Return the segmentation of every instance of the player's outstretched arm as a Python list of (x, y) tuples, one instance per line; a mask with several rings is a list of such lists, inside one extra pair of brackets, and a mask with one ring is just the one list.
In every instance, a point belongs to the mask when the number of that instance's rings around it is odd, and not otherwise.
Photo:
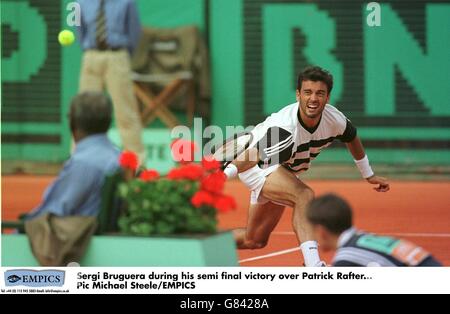
[(387, 179), (383, 177), (376, 176), (370, 166), (368, 158), (365, 153), (364, 148), (358, 136), (356, 136), (353, 140), (345, 144), (353, 157), (357, 166), (361, 173), (362, 177), (366, 179), (370, 184), (374, 184), (379, 186), (374, 188), (377, 192), (385, 192), (389, 191), (390, 187)]

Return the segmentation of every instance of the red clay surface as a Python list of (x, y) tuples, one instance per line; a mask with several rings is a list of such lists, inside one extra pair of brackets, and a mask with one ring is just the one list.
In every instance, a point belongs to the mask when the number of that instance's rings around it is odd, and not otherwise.
[[(334, 192), (346, 198), (354, 208), (355, 224), (358, 228), (372, 232), (396, 236), (407, 239), (425, 248), (444, 264), (450, 267), (450, 182), (391, 182), (391, 191), (384, 193), (378, 193), (372, 190), (372, 186), (361, 181), (324, 180), (320, 181), (312, 180), (307, 182), (315, 191), (318, 195), (328, 192)], [(290, 223), (291, 209), (287, 208), (279, 224), (272, 235), (266, 248), (258, 250), (242, 250), (238, 251), (240, 261), (242, 266), (299, 266), (303, 264), (303, 260), (298, 250), (280, 254), (281, 251), (297, 248), (298, 244)], [(54, 179), (50, 176), (39, 176), (19, 175), (21, 176), (2, 176), (2, 220), (9, 220), (16, 219), (19, 214), (30, 211), (33, 207), (39, 204), (46, 186)], [(249, 192), (245, 186), (236, 179), (227, 183), (226, 192), (235, 196), (239, 207), (236, 211), (219, 215), (220, 229), (229, 229), (245, 226), (247, 217), (247, 213)], [(323, 259), (330, 263), (333, 254), (321, 252)], [(276, 255), (268, 257), (263, 256), (272, 253)], [(257, 258), (256, 260), (244, 261), (250, 258)]]

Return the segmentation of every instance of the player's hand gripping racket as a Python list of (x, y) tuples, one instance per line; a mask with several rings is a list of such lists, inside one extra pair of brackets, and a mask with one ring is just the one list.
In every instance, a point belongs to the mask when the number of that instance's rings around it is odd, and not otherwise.
[(253, 139), (253, 135), (249, 132), (241, 132), (243, 133), (238, 133), (227, 139), (220, 145), (215, 146), (213, 150), (213, 157), (218, 161), (222, 163), (222, 170), (226, 168), (229, 164), (245, 151), (250, 145)]

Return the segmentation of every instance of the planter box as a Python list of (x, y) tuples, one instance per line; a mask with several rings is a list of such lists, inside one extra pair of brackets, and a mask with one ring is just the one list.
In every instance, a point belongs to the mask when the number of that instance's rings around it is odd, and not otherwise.
[[(92, 238), (86, 253), (80, 264), (84, 266), (128, 266), (144, 267), (151, 266), (238, 266), (237, 254), (232, 232), (223, 232), (211, 236), (181, 237), (167, 237), (163, 238), (155, 237), (104, 236), (96, 236)], [(24, 267), (39, 266), (31, 251), (26, 235), (20, 234), (9, 235), (2, 234), (2, 261), (1, 266), (8, 267)]]

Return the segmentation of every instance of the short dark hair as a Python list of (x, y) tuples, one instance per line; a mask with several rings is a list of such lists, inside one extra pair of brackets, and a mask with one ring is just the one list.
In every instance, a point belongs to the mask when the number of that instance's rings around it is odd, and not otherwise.
[(299, 90), (301, 90), (303, 80), (304, 81), (309, 81), (307, 80), (313, 81), (315, 82), (320, 81), (326, 84), (328, 89), (328, 94), (330, 94), (332, 90), (333, 86), (333, 76), (326, 70), (318, 66), (308, 66), (298, 75), (297, 88)]
[(76, 129), (84, 132), (88, 135), (99, 133), (106, 133), (110, 126), (112, 118), (112, 106), (109, 98), (100, 92), (84, 92), (77, 95), (73, 98), (70, 107), (70, 114), (69, 112), (71, 127), (72, 129)]
[(352, 227), (352, 210), (349, 204), (342, 198), (334, 194), (326, 194), (316, 198), (307, 205), (306, 211), (306, 215), (311, 224), (324, 226), (328, 231), (338, 235), (344, 231)]

